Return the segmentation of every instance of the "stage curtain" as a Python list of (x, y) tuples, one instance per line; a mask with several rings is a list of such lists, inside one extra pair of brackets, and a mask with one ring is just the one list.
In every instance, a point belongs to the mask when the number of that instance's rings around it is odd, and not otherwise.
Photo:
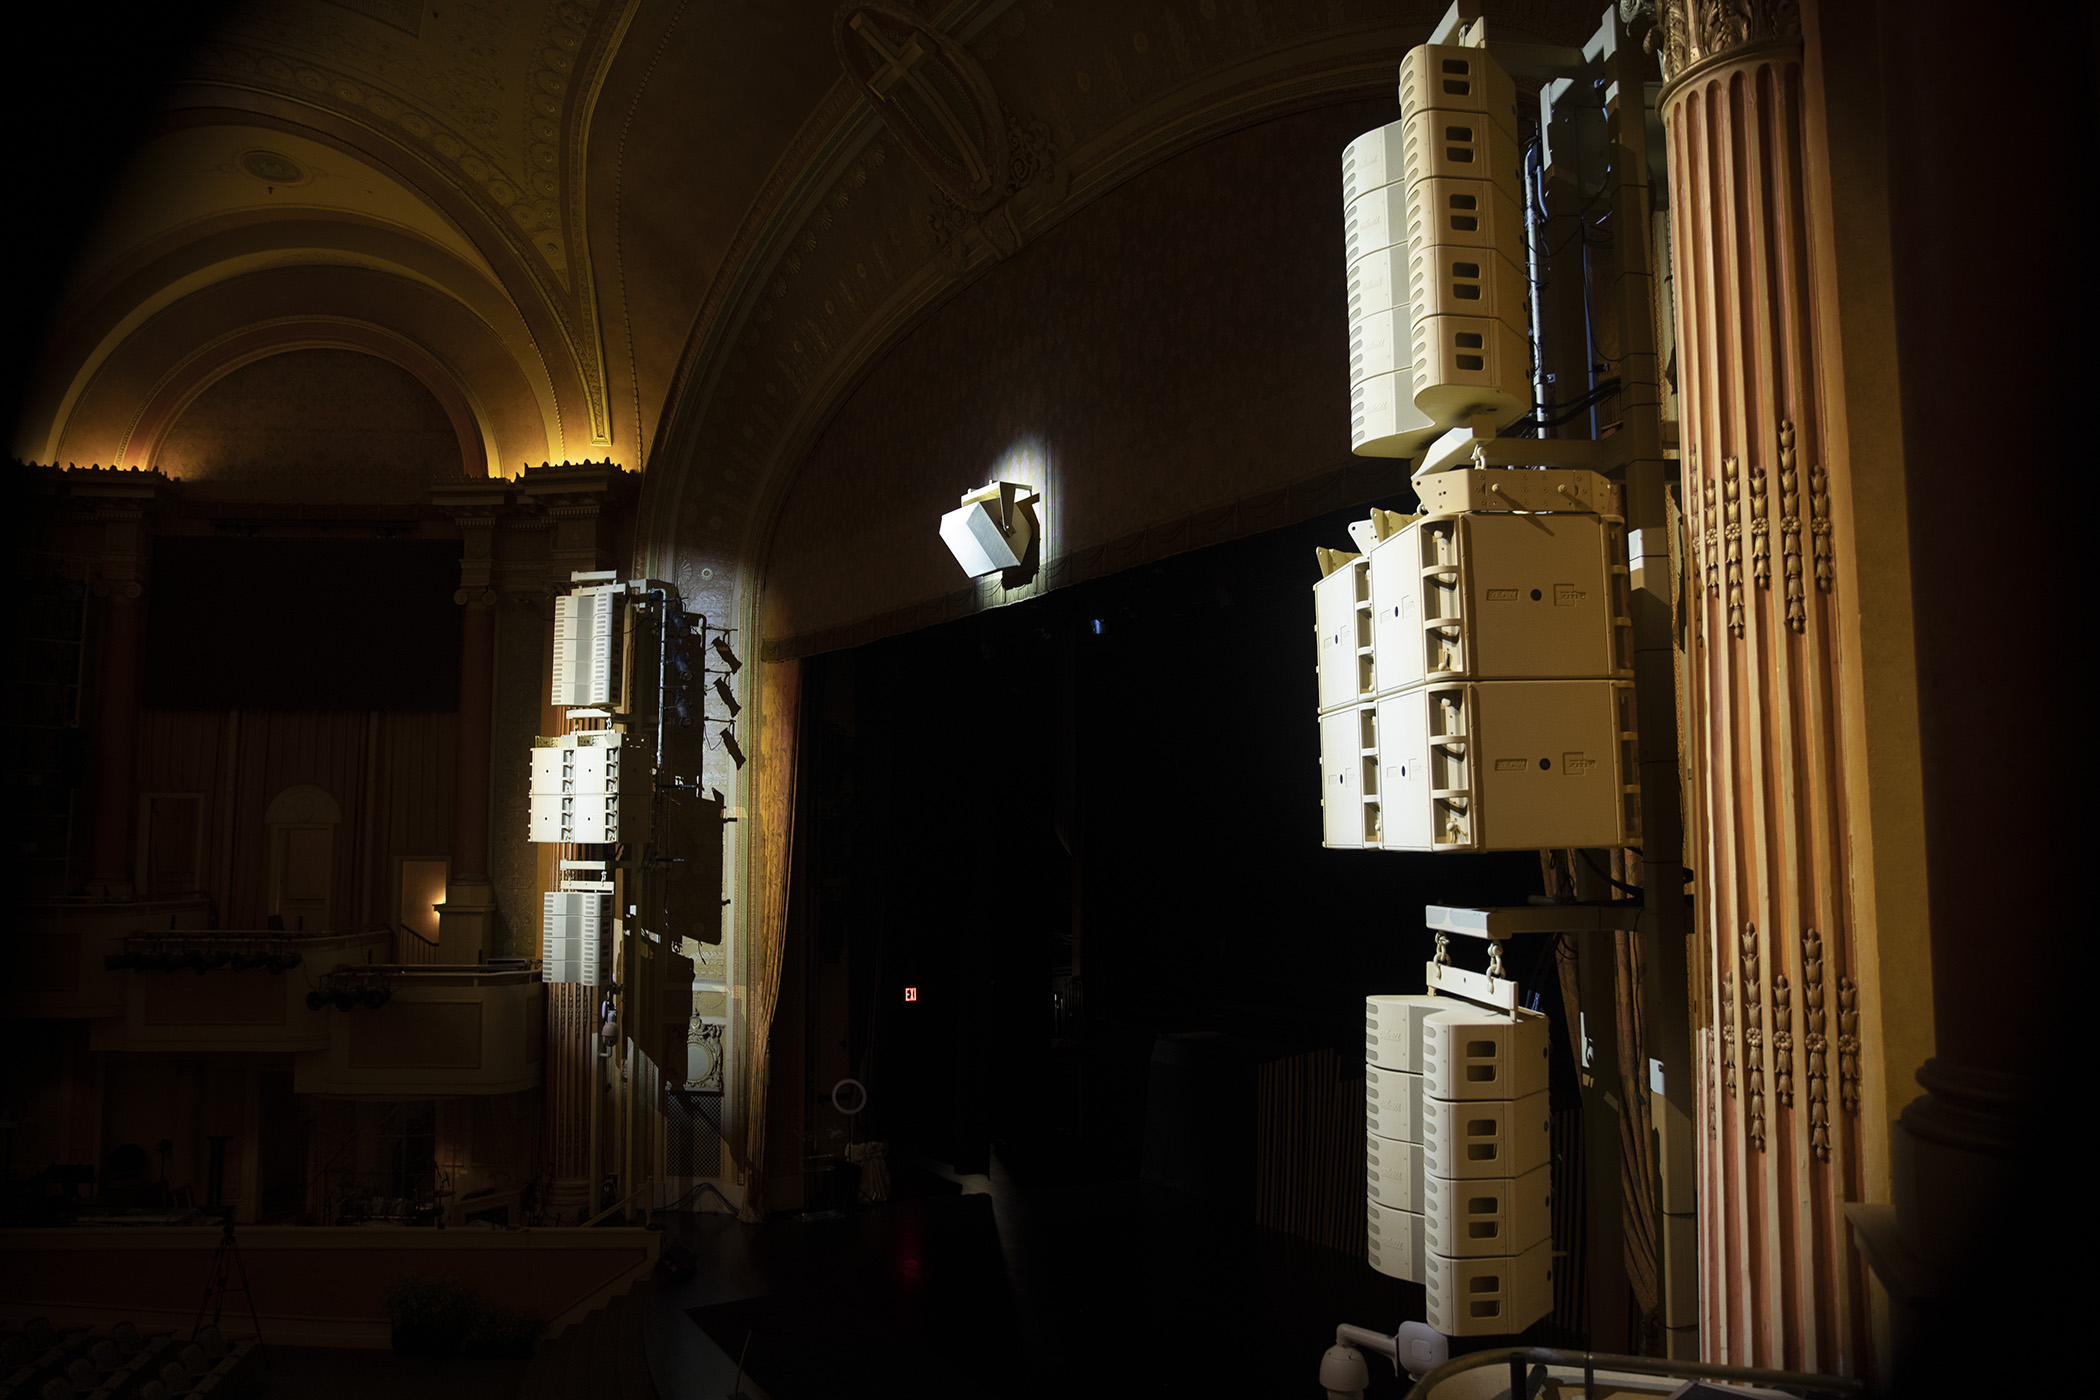
[(742, 1112), (747, 1191), (741, 1218), (753, 1221), (764, 1219), (767, 1103), (771, 1066), (770, 1032), (778, 1000), (787, 921), (799, 751), (801, 676), (799, 660), (760, 663), (760, 723), (756, 756), (756, 920), (750, 925), (749, 992)]

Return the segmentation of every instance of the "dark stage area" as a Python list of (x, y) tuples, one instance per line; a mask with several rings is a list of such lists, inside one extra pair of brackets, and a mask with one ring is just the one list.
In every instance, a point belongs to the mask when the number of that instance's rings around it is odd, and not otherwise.
[(836, 1219), (741, 1225), (725, 1216), (681, 1216), (671, 1228), (701, 1260), (694, 1279), (664, 1294), (657, 1325), (668, 1333), (683, 1312), (712, 1345), (679, 1361), (678, 1337), (659, 1338), (651, 1351), (659, 1389), (667, 1398), (725, 1394), (712, 1369), (743, 1358), (746, 1393), (796, 1400), (844, 1395), (933, 1397), (1172, 1393), (1240, 1395), (1309, 1393), (1337, 1321), (1389, 1326), (1420, 1305), (1420, 1288), (1375, 1274), (1360, 1260), (1238, 1219), (1187, 1193), (1136, 1183), (1091, 1182), (1023, 1188), (994, 1159), (993, 1170), (962, 1185), (916, 1167), (899, 1173), (900, 1198)]
[[(1262, 1064), (1325, 1049), (1361, 1072), (1363, 996), (1417, 990), (1435, 942), (1422, 923), (1424, 903), (1520, 903), (1543, 888), (1536, 854), (1441, 856), (1322, 849), (1310, 591), (1316, 545), (1343, 543), (1358, 509), (1198, 551), (931, 629), (807, 661), (789, 943), (774, 1048), (773, 1142), (803, 1142), (814, 1171), (827, 1171), (849, 1140), (887, 1141), (894, 1159), (922, 1156), (981, 1173), (994, 1146), (1019, 1181), (1131, 1180), (1150, 1173), (1244, 1216), (1252, 1212), (1256, 1079)], [(831, 1104), (833, 1085), (849, 1076), (867, 1087), (866, 1108), (850, 1120)], [(1533, 988), (1531, 951), (1520, 945), (1512, 972)], [(774, 1207), (801, 1209), (790, 1180)]]
[[(1542, 888), (1537, 855), (1421, 856), (1322, 848), (1310, 593), (1316, 545), (1345, 543), (1354, 510), (1175, 558), (806, 664), (790, 929), (777, 1019), (766, 1226), (696, 1221), (701, 1276), (733, 1257), (750, 1295), (691, 1305), (691, 1319), (778, 1400), (835, 1394), (1137, 1393), (1150, 1387), (1284, 1395), (1305, 1389), (1340, 1320), (1388, 1328), (1421, 1313), (1420, 1289), (1374, 1273), (1364, 1261), (1362, 1018), (1365, 993), (1418, 991), (1435, 942), (1422, 923), (1425, 902), (1522, 903)], [(887, 1153), (893, 1199), (858, 1206), (868, 1145)], [(1511, 971), (1558, 1009), (1537, 945), (1518, 942)]]

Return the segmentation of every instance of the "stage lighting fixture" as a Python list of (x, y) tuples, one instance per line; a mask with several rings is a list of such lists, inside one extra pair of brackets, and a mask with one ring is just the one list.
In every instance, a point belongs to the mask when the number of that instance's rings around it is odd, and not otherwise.
[(305, 1002), (310, 1011), (319, 1011), (329, 1000), (328, 995), (318, 990), (313, 990), (306, 993)]
[(724, 636), (717, 635), (711, 641), (712, 648), (733, 673), (740, 671), (742, 663), (731, 650)]
[(691, 703), (682, 692), (672, 695), (670, 706), (672, 716), (681, 727), (690, 727), (692, 720)]
[(275, 953), (267, 956), (264, 964), (267, 970), (273, 974), (281, 974), (300, 966), (302, 959), (301, 955), (294, 953)]
[(726, 707), (731, 717), (735, 717), (742, 708), (729, 687), (726, 678), (718, 676), (713, 683), (713, 688)]
[(231, 955), (223, 950), (192, 955), (191, 964), (198, 974), (226, 966), (231, 960)]
[(740, 769), (746, 762), (746, 757), (740, 746), (734, 733), (726, 728), (722, 728), (719, 733), (722, 744), (732, 758), (736, 767)]
[(330, 999), (339, 1011), (348, 1012), (354, 1009), (359, 999), (356, 994), (346, 989), (337, 989), (330, 995)]
[(141, 963), (140, 955), (128, 952), (104, 955), (105, 971), (120, 971), (138, 967)]
[(366, 987), (362, 994), (362, 999), (365, 1006), (371, 1009), (376, 1010), (384, 1006), (392, 998), (390, 989), (380, 986)]
[(231, 969), (235, 972), (244, 972), (257, 969), (265, 965), (267, 959), (265, 955), (256, 953), (240, 953), (232, 956)]
[(680, 681), (689, 680), (691, 675), (691, 664), (681, 650), (674, 649), (667, 653), (667, 663)]
[(1039, 500), (1025, 485), (1011, 482), (996, 482), (962, 495), (960, 507), (941, 516), (940, 535), (967, 575), (975, 578), (1019, 566), (1029, 550), (1035, 528), (1030, 507)]

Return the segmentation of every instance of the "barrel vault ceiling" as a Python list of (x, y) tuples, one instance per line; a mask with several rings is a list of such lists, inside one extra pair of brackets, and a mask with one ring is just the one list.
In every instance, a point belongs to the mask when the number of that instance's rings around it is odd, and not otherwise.
[[(492, 474), (561, 459), (676, 464), (649, 485), (657, 551), (690, 529), (716, 536), (720, 558), (745, 552), (781, 474), (868, 362), (979, 271), (1022, 248), (1080, 205), (1180, 150), (1254, 121), (1385, 90), (1403, 50), (1423, 38), (1443, 6), (1424, 0), (966, 0), (861, 4), (794, 0), (727, 6), (676, 0), (261, 0), (229, 11), (169, 62), (173, 84), (70, 270), (12, 444), (22, 459), (149, 467), (186, 404), (234, 368), (286, 349), (332, 345), (390, 357), (473, 415)], [(1565, 43), (1595, 25), (1595, 4), (1539, 2), (1495, 7), (1505, 31)]]

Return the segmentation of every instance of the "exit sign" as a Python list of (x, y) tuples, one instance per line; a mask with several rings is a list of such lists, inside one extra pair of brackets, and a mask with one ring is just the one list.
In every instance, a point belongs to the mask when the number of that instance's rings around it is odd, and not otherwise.
[(918, 999), (918, 989), (914, 986), (908, 986), (904, 988), (904, 999), (906, 1003), (916, 1002)]

